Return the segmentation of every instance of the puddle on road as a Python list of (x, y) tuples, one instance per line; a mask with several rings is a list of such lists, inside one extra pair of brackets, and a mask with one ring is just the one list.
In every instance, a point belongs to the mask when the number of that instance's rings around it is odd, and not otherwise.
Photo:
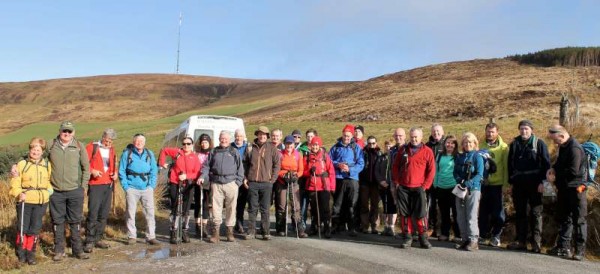
[(132, 255), (132, 259), (146, 259), (146, 258), (158, 260), (165, 259), (173, 257), (178, 257), (187, 256), (191, 254), (192, 252), (186, 250), (174, 248), (164, 247), (166, 248), (150, 248), (142, 250), (139, 252)]

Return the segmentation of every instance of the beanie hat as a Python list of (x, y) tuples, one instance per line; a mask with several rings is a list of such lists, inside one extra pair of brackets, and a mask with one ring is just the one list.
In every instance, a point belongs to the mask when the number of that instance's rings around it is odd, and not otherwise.
[(364, 128), (362, 125), (359, 125), (355, 127), (355, 130), (359, 130), (364, 134), (365, 133)]
[(295, 142), (294, 137), (291, 135), (289, 135), (285, 137), (284, 142), (286, 144), (291, 144)]
[(301, 136), (302, 134), (300, 130), (296, 129), (290, 134), (293, 136)]
[(352, 132), (350, 133), (354, 134), (354, 129), (355, 129), (353, 125), (349, 124), (348, 124), (343, 128), (342, 133), (347, 132)]
[(310, 145), (318, 144), (321, 148), (323, 144), (321, 138), (319, 136), (315, 136), (315, 138), (314, 136), (310, 142)]
[(199, 138), (199, 142), (205, 141), (209, 141), (207, 142), (211, 143), (211, 139), (209, 135), (207, 134), (202, 134)]
[(519, 123), (518, 128), (520, 128), (522, 126), (527, 126), (531, 128), (531, 129), (535, 128), (533, 127), (533, 123), (530, 120), (524, 119), (526, 120), (521, 120)]

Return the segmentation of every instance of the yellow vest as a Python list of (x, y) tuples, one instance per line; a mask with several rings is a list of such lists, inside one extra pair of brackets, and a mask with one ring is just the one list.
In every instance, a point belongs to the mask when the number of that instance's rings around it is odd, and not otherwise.
[(54, 192), (50, 182), (51, 172), (51, 167), (50, 162), (46, 159), (41, 159), (37, 164), (28, 159), (19, 161), (17, 165), (17, 169), (20, 175), (10, 179), (11, 184), (10, 195), (14, 197), (18, 200), (21, 193), (25, 192), (25, 203), (32, 204), (43, 204), (48, 202), (50, 195)]

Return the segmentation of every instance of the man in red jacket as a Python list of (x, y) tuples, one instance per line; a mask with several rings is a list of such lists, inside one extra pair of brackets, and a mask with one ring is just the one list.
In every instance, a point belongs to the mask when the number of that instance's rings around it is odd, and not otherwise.
[(422, 142), (423, 133), (421, 128), (411, 128), (410, 133), (410, 143), (401, 147), (395, 157), (392, 170), (393, 188), (392, 193), (396, 193), (398, 207), (401, 217), (401, 224), (404, 237), (401, 248), (409, 248), (412, 244), (413, 223), (410, 218), (415, 219), (421, 247), (427, 249), (431, 248), (426, 231), (427, 223), (427, 202), (425, 190), (429, 189), (433, 182), (435, 174), (435, 162), (433, 151)]
[(90, 176), (88, 194), (88, 212), (86, 234), (86, 241), (84, 247), (84, 252), (91, 253), (94, 247), (105, 249), (110, 246), (102, 240), (112, 200), (112, 194), (114, 190), (114, 183), (118, 176), (116, 169), (116, 156), (112, 144), (117, 135), (113, 129), (109, 128), (104, 131), (100, 141), (89, 143), (86, 148), (90, 166)]

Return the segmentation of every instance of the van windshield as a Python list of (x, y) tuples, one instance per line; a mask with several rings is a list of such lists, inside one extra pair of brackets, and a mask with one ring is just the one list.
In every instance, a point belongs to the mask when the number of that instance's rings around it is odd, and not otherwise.
[(215, 142), (213, 132), (213, 130), (207, 129), (196, 129), (194, 132), (194, 140), (197, 141), (202, 134), (207, 134), (211, 139), (213, 143)]

